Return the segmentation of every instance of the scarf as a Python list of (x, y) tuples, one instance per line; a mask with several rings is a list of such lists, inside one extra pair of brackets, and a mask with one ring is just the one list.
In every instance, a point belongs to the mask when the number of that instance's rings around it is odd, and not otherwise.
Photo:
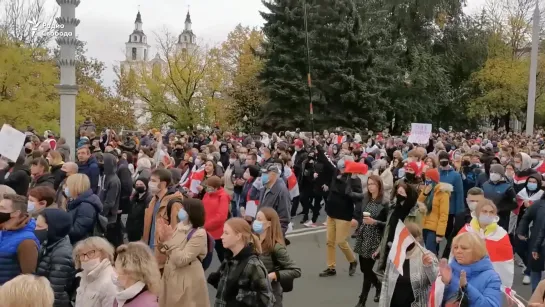
[(433, 205), (434, 194), (437, 183), (433, 182), (431, 185), (431, 189), (428, 195), (426, 196), (425, 203), (427, 210), (427, 215), (431, 214), (432, 209)]
[(116, 300), (118, 304), (118, 307), (122, 307), (125, 305), (126, 301), (132, 299), (142, 292), (142, 291), (146, 285), (143, 282), (139, 281), (134, 284), (128, 288), (116, 293)]

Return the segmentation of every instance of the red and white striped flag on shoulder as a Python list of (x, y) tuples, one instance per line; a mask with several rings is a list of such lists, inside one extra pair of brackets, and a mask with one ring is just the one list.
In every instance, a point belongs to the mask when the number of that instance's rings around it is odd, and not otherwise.
[(443, 283), (440, 275), (438, 275), (430, 290), (429, 296), (428, 299), (428, 307), (440, 307), (442, 304), (444, 291), (445, 287), (444, 283)]
[(392, 243), (391, 249), (388, 258), (393, 264), (400, 274), (403, 275), (403, 265), (405, 261), (407, 249), (410, 244), (415, 243), (415, 239), (413, 237), (409, 232), (404, 223), (399, 220), (395, 232), (394, 240)]

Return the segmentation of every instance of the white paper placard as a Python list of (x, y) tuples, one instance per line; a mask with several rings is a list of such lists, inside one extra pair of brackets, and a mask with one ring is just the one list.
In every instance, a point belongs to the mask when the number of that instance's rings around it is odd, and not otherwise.
[(410, 143), (423, 144), (427, 144), (431, 135), (432, 129), (432, 124), (412, 123), (411, 126), (410, 137), (409, 135), (408, 142)]
[(6, 124), (5, 123), (0, 131), (0, 154), (5, 157), (14, 162), (15, 162), (19, 156), (24, 145), (25, 134)]
[(246, 203), (246, 205), (245, 216), (249, 216), (253, 218), (255, 218), (257, 213), (257, 205), (255, 201), (249, 200)]

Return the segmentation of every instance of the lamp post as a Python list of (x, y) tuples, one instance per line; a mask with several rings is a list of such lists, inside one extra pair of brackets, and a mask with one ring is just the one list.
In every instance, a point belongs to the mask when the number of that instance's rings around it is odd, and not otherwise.
[(315, 132), (314, 125), (313, 109), (312, 96), (312, 92), (311, 87), (312, 89), (311, 71), (310, 50), (309, 42), (308, 23), (307, 11), (306, 0), (303, 0), (304, 16), (304, 23), (306, 40), (307, 66), (308, 67), (307, 78), (308, 91), (309, 101), (310, 119), (311, 123), (311, 132), (313, 140), (314, 138), (314, 130)]
[(532, 41), (531, 55), (530, 72), (529, 80), (528, 99), (527, 109), (526, 124), (526, 135), (531, 136), (533, 135), (535, 110), (536, 88), (537, 63), (538, 59), (539, 38), (540, 24), (540, 14), (538, 5), (538, 1), (536, 1), (536, 5), (533, 16)]
[(60, 56), (57, 63), (60, 67), (60, 82), (56, 86), (59, 91), (60, 97), (60, 124), (61, 136), (64, 137), (70, 148), (72, 159), (75, 153), (75, 130), (76, 96), (78, 92), (78, 87), (76, 84), (76, 49), (80, 43), (76, 36), (75, 30), (80, 22), (75, 16), (76, 7), (80, 4), (80, 0), (55, 0), (61, 9), (61, 16), (55, 19), (59, 25), (63, 25), (63, 33), (67, 33), (68, 35), (58, 37), (56, 41), (60, 47)]

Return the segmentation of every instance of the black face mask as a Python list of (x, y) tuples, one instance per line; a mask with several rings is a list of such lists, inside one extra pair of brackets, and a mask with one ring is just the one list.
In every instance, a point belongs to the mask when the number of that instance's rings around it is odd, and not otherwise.
[(397, 194), (396, 197), (397, 202), (400, 203), (405, 201), (407, 197), (399, 194)]
[(413, 182), (415, 181), (416, 175), (413, 173), (407, 173), (406, 172), (405, 177), (408, 181)]
[(48, 230), (46, 229), (42, 230), (35, 230), (34, 233), (37, 239), (39, 240), (40, 244), (42, 244), (46, 241), (48, 233)]
[(11, 213), (8, 213), (0, 212), (0, 223), (3, 223), (11, 219)]
[(138, 193), (142, 193), (146, 192), (146, 187), (138, 186), (139, 187), (135, 187), (136, 192)]
[(440, 165), (443, 167), (447, 167), (449, 165), (449, 161), (440, 161)]
[(103, 163), (99, 163), (98, 165), (101, 172), (105, 171), (104, 170), (104, 164)]

